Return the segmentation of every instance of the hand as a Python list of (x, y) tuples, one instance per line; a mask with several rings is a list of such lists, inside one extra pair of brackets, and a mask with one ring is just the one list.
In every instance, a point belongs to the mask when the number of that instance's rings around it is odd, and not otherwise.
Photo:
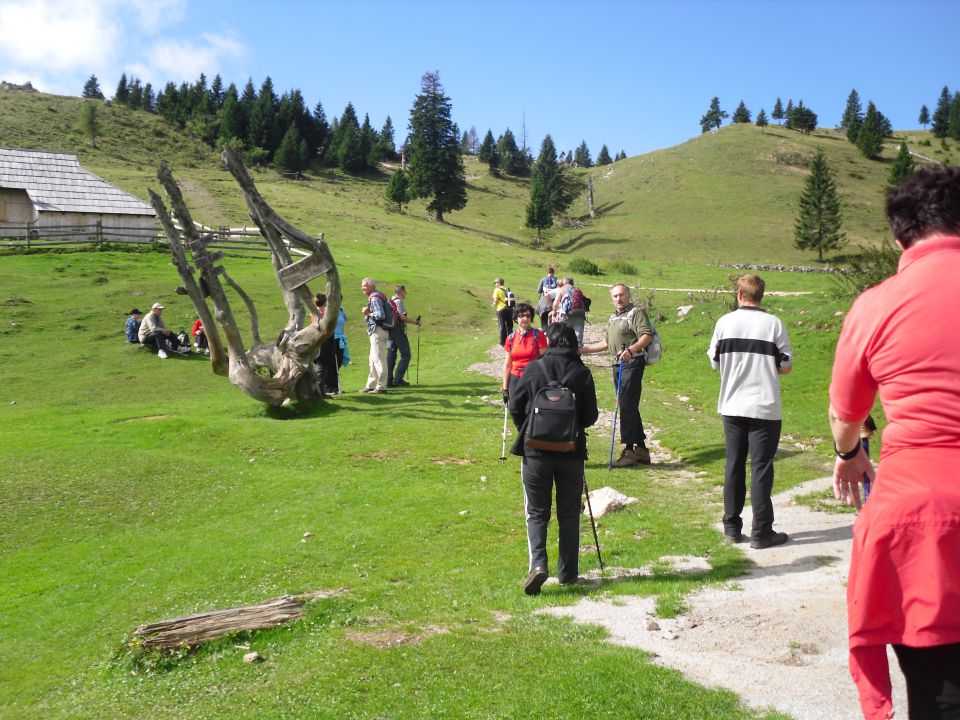
[(509, 390), (505, 388), (502, 392), (503, 401), (505, 405), (508, 404), (509, 400)]
[(622, 363), (633, 359), (634, 355), (632, 351), (628, 347), (623, 349), (618, 357), (618, 361)]
[(835, 498), (842, 501), (846, 504), (855, 506), (859, 510), (862, 506), (859, 484), (862, 483), (865, 474), (872, 482), (875, 476), (875, 471), (868, 457), (861, 447), (860, 451), (852, 460), (845, 461), (837, 456), (834, 470), (833, 483)]

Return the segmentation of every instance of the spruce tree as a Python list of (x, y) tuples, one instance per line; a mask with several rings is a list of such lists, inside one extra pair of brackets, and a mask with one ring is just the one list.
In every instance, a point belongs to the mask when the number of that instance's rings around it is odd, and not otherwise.
[(732, 123), (749, 123), (752, 121), (751, 114), (743, 100), (741, 100), (732, 117)]
[(409, 191), (409, 180), (407, 174), (401, 170), (397, 170), (391, 177), (385, 192), (387, 199), (398, 204), (398, 212), (402, 212), (402, 206), (409, 203), (410, 198)]
[(311, 148), (314, 155), (319, 155), (323, 158), (330, 140), (330, 128), (321, 101), (318, 100), (315, 106), (312, 114), (313, 120), (312, 126), (313, 130), (313, 136), (308, 139), (308, 144)]
[(816, 114), (812, 110), (804, 105), (801, 99), (797, 106), (791, 109), (788, 119), (788, 128), (793, 129), (805, 134), (810, 134), (816, 129), (818, 118)]
[(467, 203), (465, 172), (459, 144), (459, 129), (452, 119), (452, 106), (449, 98), (445, 95), (437, 72), (428, 72), (422, 77), (421, 92), (415, 99), (411, 112), (409, 125), (410, 135), (410, 155), (409, 159), (410, 191), (412, 197), (431, 198), (426, 208), (435, 214), (436, 219), (442, 223), (445, 212), (462, 209)]
[(394, 129), (391, 118), (388, 114), (382, 128), (379, 133), (377, 141), (380, 148), (381, 159), (395, 160), (397, 157), (394, 135)]
[(727, 112), (721, 110), (718, 96), (711, 99), (711, 102), (708, 111), (702, 116), (700, 121), (702, 133), (706, 133), (712, 130), (720, 128), (723, 120), (729, 116)]
[(269, 159), (279, 144), (277, 137), (278, 130), (276, 120), (278, 100), (274, 92), (271, 77), (267, 76), (263, 82), (258, 95), (251, 108), (248, 132), (248, 141), (250, 146), (262, 148)]
[(891, 185), (896, 185), (911, 175), (914, 170), (914, 162), (904, 141), (900, 145), (898, 154), (891, 169), (888, 180)]
[(240, 104), (236, 88), (232, 83), (225, 93), (223, 105), (220, 115), (220, 120), (218, 136), (218, 142), (222, 145), (228, 144), (232, 146), (238, 143), (242, 143), (245, 134), (241, 116)]
[(617, 157), (615, 158), (617, 161), (622, 160), (627, 158), (625, 151), (621, 149), (621, 150)]
[(300, 134), (295, 124), (290, 124), (275, 154), (275, 163), (280, 172), (294, 173), (304, 170), (309, 165), (309, 152), (305, 141)]
[[(537, 180), (546, 196), (551, 213), (560, 214), (566, 211), (572, 203), (576, 193), (563, 167), (559, 162), (552, 138), (548, 133), (542, 142), (538, 156), (532, 167), (532, 181)], [(531, 198), (533, 185), (531, 183)]]
[(792, 129), (792, 117), (794, 109), (792, 99), (788, 99), (788, 103), (784, 112), (785, 126), (788, 129)]
[(593, 162), (585, 140), (584, 139), (574, 152), (574, 163), (577, 167), (588, 168), (593, 166)]
[(499, 167), (509, 175), (520, 176), (524, 174), (524, 163), (521, 155), (521, 151), (516, 142), (515, 137), (511, 130), (507, 128), (497, 141), (496, 146), (500, 162)]
[(536, 228), (536, 244), (540, 245), (542, 238), (542, 230), (553, 225), (553, 215), (550, 205), (550, 195), (542, 180), (538, 175), (534, 174), (531, 181), (530, 200), (526, 209), (526, 227)]
[(867, 159), (876, 159), (882, 151), (884, 134), (883, 129), (883, 117), (877, 110), (872, 101), (868, 101), (867, 110), (857, 133), (856, 146)]
[(104, 96), (100, 88), (98, 80), (95, 74), (92, 74), (84, 84), (82, 92), (82, 97), (88, 99), (104, 99)]
[(918, 122), (922, 124), (925, 131), (927, 126), (930, 122), (930, 116), (929, 111), (926, 105), (922, 105), (920, 111)]
[(602, 166), (610, 164), (614, 161), (611, 159), (607, 146), (604, 144), (598, 154), (597, 159), (597, 165)]
[(127, 77), (125, 73), (123, 73), (118, 83), (113, 100), (118, 103), (125, 105), (129, 96), (129, 91), (127, 81)]
[(495, 175), (499, 175), (500, 159), (499, 152), (491, 130), (488, 130), (478, 149), (477, 156), (478, 160), (488, 164), (490, 174)]
[(795, 223), (795, 246), (799, 249), (813, 249), (817, 251), (819, 261), (823, 262), (824, 252), (840, 248), (845, 242), (845, 236), (841, 229), (842, 225), (842, 218), (840, 202), (832, 174), (822, 151), (818, 151), (811, 161), (810, 172), (799, 201), (799, 211)]
[(84, 102), (81, 108), (80, 115), (78, 119), (78, 129), (89, 138), (91, 147), (96, 147), (96, 139), (99, 135), (100, 125), (96, 113), (96, 105), (92, 102)]
[(931, 130), (934, 137), (941, 138), (946, 137), (948, 133), (951, 98), (950, 92), (948, 87), (944, 86), (932, 117), (932, 126)]
[(849, 95), (844, 113), (841, 120), (840, 126), (845, 132), (848, 140), (852, 143), (856, 143), (857, 139), (857, 134), (863, 121), (863, 113), (858, 93), (854, 88)]
[(777, 97), (773, 110), (772, 115), (773, 119), (777, 120), (779, 125), (785, 116), (783, 106), (780, 97)]
[(211, 84), (210, 91), (210, 97), (215, 110), (219, 110), (222, 106), (225, 99), (225, 91), (223, 87), (223, 81), (219, 72), (215, 77)]
[(152, 84), (148, 82), (144, 85), (141, 103), (141, 109), (149, 113), (153, 113), (155, 109), (155, 99)]
[(955, 92), (950, 105), (950, 109), (948, 117), (948, 124), (947, 133), (948, 137), (958, 140), (960, 140), (960, 92)]
[(761, 109), (756, 119), (756, 125), (761, 128), (762, 132), (763, 132), (768, 123), (767, 117), (764, 109)]

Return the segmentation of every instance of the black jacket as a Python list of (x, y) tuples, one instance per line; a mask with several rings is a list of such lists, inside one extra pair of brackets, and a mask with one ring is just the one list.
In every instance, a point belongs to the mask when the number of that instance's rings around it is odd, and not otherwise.
[[(519, 433), (511, 449), (512, 454), (522, 456), (568, 456), (572, 458), (587, 459), (585, 428), (592, 426), (598, 418), (598, 411), (595, 387), (591, 372), (583, 363), (575, 349), (567, 348), (549, 348), (539, 359), (532, 361), (526, 366), (523, 375), (509, 401), (509, 410)], [(560, 380), (568, 376), (566, 386), (575, 394), (579, 427), (581, 432), (577, 450), (573, 453), (556, 453), (536, 450), (526, 447), (524, 443), (527, 419), (530, 412), (533, 399), (539, 389), (546, 386), (549, 382), (544, 372), (544, 365), (553, 379)]]

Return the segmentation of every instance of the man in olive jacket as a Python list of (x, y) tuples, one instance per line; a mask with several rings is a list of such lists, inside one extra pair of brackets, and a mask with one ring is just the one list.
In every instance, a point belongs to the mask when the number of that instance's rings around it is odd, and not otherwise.
[[(586, 428), (592, 426), (599, 416), (593, 376), (577, 354), (578, 344), (574, 329), (560, 322), (548, 326), (546, 333), (550, 346), (540, 358), (530, 362), (509, 400), (509, 409), (519, 432), (510, 453), (522, 457), (521, 474), (524, 491), (529, 558), (529, 572), (524, 583), (524, 591), (529, 595), (536, 595), (549, 575), (546, 545), (548, 524), (551, 514), (553, 487), (556, 483), (557, 518), (559, 526), (559, 550), (557, 564), (557, 576), (561, 585), (574, 584), (578, 578), (580, 502), (583, 490), (584, 464), (587, 457)], [(574, 452), (557, 452), (536, 450), (525, 445), (526, 427), (536, 392), (550, 383), (548, 378), (563, 382), (575, 394), (578, 434)]]

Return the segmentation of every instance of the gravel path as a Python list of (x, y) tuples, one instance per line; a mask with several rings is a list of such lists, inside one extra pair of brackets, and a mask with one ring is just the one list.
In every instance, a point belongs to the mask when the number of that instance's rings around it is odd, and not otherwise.
[[(673, 619), (656, 619), (653, 598), (584, 599), (574, 606), (547, 609), (544, 613), (571, 617), (575, 622), (602, 625), (610, 631), (610, 642), (642, 649), (655, 655), (654, 662), (678, 670), (695, 683), (734, 690), (750, 707), (775, 709), (799, 720), (855, 720), (862, 717), (847, 664), (845, 585), (849, 562), (853, 515), (817, 512), (793, 503), (794, 496), (830, 487), (830, 477), (810, 481), (775, 497), (776, 527), (791, 534), (785, 546), (760, 551), (741, 546), (755, 566), (745, 575), (725, 587), (709, 587), (687, 598), (688, 612)], [(894, 671), (894, 706), (905, 710), (905, 692), (901, 675)], [(648, 620), (654, 619), (659, 627), (648, 631)], [(750, 524), (749, 506), (744, 514), (745, 528)], [(891, 651), (891, 668), (898, 667)]]

